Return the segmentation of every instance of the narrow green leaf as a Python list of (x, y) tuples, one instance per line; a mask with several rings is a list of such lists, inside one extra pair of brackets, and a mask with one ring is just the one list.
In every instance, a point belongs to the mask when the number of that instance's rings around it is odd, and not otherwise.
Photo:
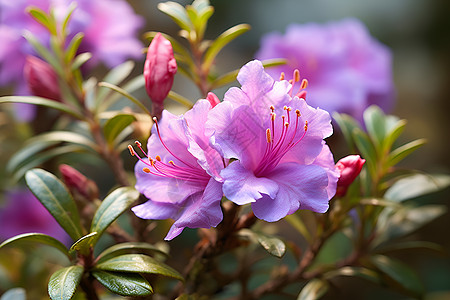
[(163, 3), (159, 3), (157, 6), (158, 9), (172, 18), (177, 25), (181, 28), (189, 32), (192, 28), (192, 24), (191, 23), (184, 7), (180, 4), (172, 1), (170, 1)]
[(394, 166), (406, 157), (426, 143), (426, 139), (418, 139), (416, 140), (408, 143), (404, 145), (397, 148), (390, 153), (388, 157), (388, 163), (386, 163), (390, 166)]
[(92, 54), (88, 52), (84, 52), (76, 56), (73, 62), (71, 67), (72, 71), (78, 70), (78, 69), (90, 59), (91, 59), (92, 55)]
[(64, 71), (62, 67), (56, 58), (46, 47), (42, 45), (39, 41), (31, 32), (27, 31), (24, 34), (24, 36), (28, 42), (29, 43), (30, 43), (36, 52), (46, 61), (51, 65), (60, 76), (64, 76)]
[(25, 103), (37, 105), (44, 106), (58, 110), (67, 114), (75, 118), (80, 120), (84, 120), (84, 116), (75, 109), (64, 104), (56, 101), (43, 98), (35, 96), (4, 96), (0, 98), (0, 103)]
[(174, 51), (174, 52), (179, 53), (183, 57), (183, 61), (190, 65), (194, 66), (194, 63), (188, 50), (181, 44), (175, 39), (171, 36), (160, 32), (154, 31), (149, 31), (144, 34), (144, 38), (148, 39), (150, 42), (156, 35), (156, 34), (160, 33), (164, 36), (163, 37), (170, 41), (171, 44)]
[[(115, 67), (110, 71), (108, 73), (103, 79), (102, 82), (107, 82), (114, 85), (118, 85), (130, 75), (136, 64), (132, 61), (127, 61)], [(97, 99), (100, 103), (103, 101), (106, 95), (108, 90), (104, 89), (100, 89), (98, 92)]]
[(373, 141), (376, 147), (378, 153), (382, 154), (382, 148), (383, 144), (386, 134), (386, 124), (385, 115), (379, 107), (375, 105), (371, 105), (364, 111), (363, 116), (366, 128), (372, 141)]
[(266, 235), (249, 229), (243, 229), (239, 231), (238, 235), (242, 237), (248, 238), (254, 241), (259, 243), (268, 253), (276, 257), (281, 258), (283, 257), (286, 251), (286, 246), (283, 241), (278, 238), (271, 236)]
[(38, 243), (46, 245), (53, 247), (57, 249), (64, 254), (70, 259), (71, 258), (67, 249), (66, 246), (56, 239), (50, 236), (44, 234), (38, 233), (24, 233), (26, 234), (21, 234), (13, 237), (7, 240), (0, 244), (0, 249), (3, 247), (8, 246), (12, 244), (27, 242)]
[(149, 295), (153, 293), (153, 289), (146, 279), (140, 275), (135, 273), (120, 273), (101, 271), (93, 271), (92, 274), (99, 282), (109, 290), (114, 293), (123, 296), (136, 297), (140, 297)]
[(77, 6), (76, 2), (71, 2), (67, 10), (66, 16), (65, 17), (62, 23), (61, 30), (63, 37), (66, 37), (68, 35), (67, 31), (67, 27), (71, 17), (73, 13)]
[(139, 196), (139, 192), (133, 188), (129, 187), (122, 187), (115, 190), (111, 193), (105, 198), (100, 206), (97, 210), (93, 218), (91, 226), (91, 232), (97, 232), (98, 234), (93, 240), (93, 244), (97, 243), (96, 242), (111, 223), (115, 221)]
[(97, 233), (96, 231), (82, 237), (78, 240), (70, 247), (70, 251), (77, 251), (81, 253), (82, 254), (88, 254), (89, 252), (90, 247), (92, 244), (93, 239), (96, 237)]
[(108, 120), (105, 124), (103, 128), (104, 133), (106, 140), (108, 144), (112, 145), (116, 137), (127, 127), (134, 121), (136, 121), (136, 117), (132, 115), (128, 114), (119, 114)]
[(354, 150), (354, 145), (353, 132), (355, 128), (361, 129), (361, 128), (356, 120), (350, 116), (346, 114), (340, 114), (336, 112), (332, 114), (334, 121), (336, 122), (342, 133), (350, 150)]
[(416, 273), (407, 265), (399, 261), (389, 257), (381, 255), (375, 255), (370, 258), (370, 260), (379, 270), (387, 275), (392, 279), (400, 284), (405, 289), (419, 295), (423, 293), (423, 287)]
[(358, 128), (354, 128), (352, 134), (355, 143), (359, 151), (363, 157), (366, 161), (370, 174), (375, 178), (376, 171), (377, 157), (376, 152), (374, 146), (368, 136), (362, 130)]
[(132, 253), (138, 252), (143, 254), (150, 253), (156, 253), (161, 254), (167, 257), (169, 255), (164, 252), (156, 246), (146, 243), (142, 242), (127, 242), (123, 243), (117, 244), (108, 248), (98, 255), (97, 260), (99, 262), (107, 260), (113, 257), (129, 253), (130, 252), (134, 252)]
[(405, 120), (397, 120), (393, 126), (389, 129), (383, 142), (383, 153), (387, 153), (390, 152), (391, 147), (401, 134), (404, 130), (407, 123), (407, 121)]
[(98, 264), (97, 264), (96, 268), (101, 270), (119, 272), (142, 273), (157, 274), (173, 278), (180, 280), (184, 280), (182, 276), (175, 270), (161, 262), (158, 261), (149, 256), (141, 254), (127, 254), (118, 256)]
[(82, 231), (79, 217), (76, 205), (67, 189), (61, 181), (52, 174), (42, 169), (32, 169), (25, 174), (25, 179), (28, 186), (33, 193), (50, 213), (61, 226), (70, 236), (74, 240), (78, 240), (82, 235)]
[(48, 292), (52, 300), (70, 300), (73, 296), (81, 280), (84, 270), (82, 266), (79, 265), (69, 266), (70, 267), (63, 268), (55, 272), (51, 277), (49, 281), (48, 288)]
[(170, 91), (167, 97), (183, 105), (188, 108), (192, 108), (193, 107), (193, 103), (187, 99), (183, 96), (173, 91)]
[(9, 160), (6, 166), (6, 170), (10, 173), (14, 172), (18, 167), (38, 153), (45, 149), (54, 145), (58, 143), (57, 141), (31, 142), (31, 138), (25, 146), (14, 154)]
[(291, 225), (308, 241), (312, 241), (312, 239), (311, 235), (305, 225), (303, 221), (299, 215), (294, 213), (294, 214), (289, 215), (284, 218), (287, 222)]
[(130, 100), (146, 113), (151, 116), (151, 114), (145, 106), (144, 104), (143, 104), (137, 99), (130, 94), (125, 90), (115, 85), (105, 82), (100, 82), (98, 85), (101, 87), (105, 87), (113, 90), (124, 96), (128, 99)]
[(207, 70), (209, 70), (214, 61), (214, 60), (217, 55), (226, 45), (239, 36), (246, 32), (250, 30), (250, 25), (246, 24), (239, 24), (227, 30), (214, 40), (211, 45), (206, 52), (204, 57), (204, 61), (202, 67)]
[(26, 11), (39, 23), (48, 29), (49, 31), (52, 35), (57, 35), (56, 28), (49, 19), (47, 13), (37, 7), (27, 7)]
[(304, 287), (300, 293), (297, 298), (297, 300), (315, 300), (319, 299), (323, 296), (325, 295), (329, 288), (329, 285), (327, 281), (320, 279), (313, 279), (307, 283)]
[(31, 141), (34, 142), (65, 142), (79, 145), (83, 146), (87, 149), (92, 151), (96, 153), (97, 146), (92, 140), (81, 134), (69, 131), (51, 131), (53, 132), (48, 132), (32, 138)]
[(362, 267), (352, 267), (348, 266), (335, 270), (333, 270), (324, 274), (324, 278), (327, 279), (331, 279), (337, 276), (346, 276), (357, 277), (365, 279), (373, 282), (377, 284), (380, 284), (380, 279), (377, 273), (369, 269)]
[(65, 57), (65, 61), (66, 63), (70, 63), (75, 57), (75, 56), (84, 37), (84, 34), (80, 32), (79, 32), (72, 38), (68, 46), (67, 47)]
[(378, 253), (386, 253), (398, 251), (402, 251), (406, 250), (407, 251), (420, 249), (431, 250), (438, 253), (442, 255), (447, 255), (446, 248), (441, 245), (432, 242), (424, 241), (407, 241), (403, 242), (399, 242), (394, 244), (390, 243), (390, 244), (383, 245), (374, 249)]
[(7, 290), (0, 298), (0, 300), (26, 300), (26, 293), (25, 289), (21, 288), (14, 288)]
[(394, 183), (386, 192), (384, 196), (387, 199), (397, 202), (401, 202), (410, 199), (442, 190), (450, 186), (450, 175), (442, 174), (436, 174), (432, 175), (428, 174), (415, 174), (402, 179), (401, 179)]

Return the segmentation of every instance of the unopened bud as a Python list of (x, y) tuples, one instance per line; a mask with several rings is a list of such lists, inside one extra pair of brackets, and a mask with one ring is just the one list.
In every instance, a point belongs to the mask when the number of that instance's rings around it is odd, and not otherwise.
[(144, 66), (144, 74), (146, 91), (152, 101), (153, 109), (153, 115), (159, 118), (161, 115), (163, 107), (163, 102), (171, 89), (174, 81), (174, 76), (177, 71), (177, 64), (174, 57), (172, 45), (167, 39), (163, 37), (161, 33), (157, 33), (150, 44), (148, 50), (146, 60)]
[(220, 103), (220, 102), (219, 98), (214, 94), (215, 93), (209, 92), (206, 99), (210, 102), (211, 106), (214, 107), (218, 104)]
[(58, 167), (62, 175), (64, 183), (66, 184), (68, 188), (72, 190), (77, 192), (83, 196), (88, 199), (93, 200), (97, 199), (99, 195), (98, 187), (94, 182), (86, 177), (75, 169), (68, 165), (63, 164)]
[(57, 101), (61, 101), (61, 95), (57, 75), (50, 65), (44, 61), (36, 57), (32, 56), (27, 56), (24, 68), (24, 75), (27, 83), (30, 90), (33, 95)]
[(347, 190), (350, 185), (356, 178), (359, 175), (366, 160), (361, 158), (359, 155), (350, 155), (341, 159), (336, 163), (336, 167), (340, 174), (340, 177), (337, 183), (337, 189), (336, 196), (343, 196), (346, 194)]

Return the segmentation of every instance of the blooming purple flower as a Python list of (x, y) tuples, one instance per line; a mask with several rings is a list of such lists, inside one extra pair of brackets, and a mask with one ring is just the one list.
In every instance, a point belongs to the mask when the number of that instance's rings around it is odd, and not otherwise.
[(267, 72), (274, 78), (278, 78), (281, 72), (291, 75), (294, 69), (299, 69), (302, 77), (307, 78), (310, 84), (307, 90), (307, 102), (314, 107), (320, 107), (330, 112), (348, 113), (358, 119), (362, 119), (363, 110), (372, 104), (376, 104), (386, 111), (392, 108), (394, 95), (394, 88), (392, 76), (392, 68), (391, 53), (388, 48), (372, 38), (363, 23), (355, 19), (348, 19), (321, 25), (312, 23), (308, 24), (293, 24), (288, 27), (285, 35), (278, 33), (271, 33), (263, 37), (260, 48), (256, 55), (257, 59), (284, 58), (288, 60), (287, 65), (271, 68)]
[(224, 101), (211, 110), (206, 125), (207, 135), (211, 135), (211, 144), (227, 159), (236, 159), (220, 172), (223, 182), (223, 192), (228, 199), (239, 205), (251, 203), (253, 212), (258, 218), (268, 221), (276, 221), (300, 209), (307, 209), (322, 213), (328, 209), (328, 201), (335, 193), (338, 176), (330, 150), (323, 140), (332, 134), (331, 118), (325, 110), (311, 108), (304, 100), (292, 95), (292, 88), (288, 81), (274, 81), (264, 70), (261, 61), (252, 61), (241, 68), (238, 78), (242, 88), (231, 88), (225, 95)]
[[(128, 58), (141, 58), (143, 45), (135, 37), (138, 30), (143, 24), (143, 19), (135, 14), (127, 2), (120, 0), (78, 0), (76, 8), (72, 16), (68, 29), (70, 33), (69, 39), (79, 32), (84, 32), (85, 36), (80, 47), (81, 52), (89, 51), (93, 55), (89, 63), (93, 65), (102, 62), (111, 67), (120, 64)], [(0, 46), (0, 85), (15, 84), (18, 94), (27, 94), (23, 76), (23, 69), (27, 55), (35, 54), (23, 35), (25, 29), (37, 36), (40, 41), (45, 44), (49, 44), (49, 35), (46, 30), (24, 11), (29, 6), (36, 6), (48, 12), (50, 6), (54, 7), (57, 18), (61, 19), (66, 13), (69, 6), (72, 1), (68, 0), (0, 0), (1, 21), (0, 26), (0, 38), (2, 42)]]
[[(136, 188), (150, 200), (131, 209), (139, 218), (150, 219), (167, 219), (172, 217), (175, 221), (165, 239), (170, 240), (179, 235), (185, 227), (194, 228), (208, 228), (217, 226), (223, 217), (220, 204), (223, 193), (220, 174), (220, 170), (224, 168), (224, 163), (219, 153), (209, 146), (209, 138), (203, 134), (207, 116), (211, 109), (211, 104), (206, 100), (199, 100), (193, 108), (182, 116), (176, 116), (165, 110), (163, 111), (161, 120), (154, 125), (147, 146), (149, 154), (154, 155), (140, 158), (135, 167), (136, 180)], [(133, 150), (130, 145), (131, 154), (136, 154)]]
[(5, 194), (3, 206), (0, 206), (0, 241), (2, 241), (20, 234), (34, 232), (47, 234), (59, 240), (68, 246), (72, 240), (45, 208), (29, 190), (14, 190), (6, 193)]

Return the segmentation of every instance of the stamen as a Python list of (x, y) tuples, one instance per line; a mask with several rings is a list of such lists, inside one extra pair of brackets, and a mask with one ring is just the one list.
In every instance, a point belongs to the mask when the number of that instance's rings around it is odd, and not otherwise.
[(307, 131), (308, 127), (308, 121), (305, 121), (305, 123), (304, 130)]
[(298, 69), (295, 69), (293, 74), (293, 78), (294, 82), (299, 82), (300, 80), (300, 73)]
[(128, 148), (131, 156), (135, 156), (135, 152), (132, 146), (130, 145), (128, 145)]
[(161, 158), (158, 154), (155, 158), (157, 161), (161, 162)]
[(284, 80), (285, 78), (285, 73), (283, 72), (281, 72), (280, 77), (280, 81)]
[(151, 173), (150, 169), (146, 167), (142, 169), (144, 170), (143, 171), (146, 173)]
[(268, 143), (270, 144), (272, 142), (271, 137), (271, 133), (269, 128), (267, 129), (266, 130), (266, 138)]
[(301, 88), (299, 89), (303, 89), (302, 90), (307, 88), (308, 84), (308, 83), (307, 79), (303, 79), (301, 83)]
[(300, 111), (298, 109), (295, 111), (297, 116), (298, 117), (302, 116), (301, 115)]

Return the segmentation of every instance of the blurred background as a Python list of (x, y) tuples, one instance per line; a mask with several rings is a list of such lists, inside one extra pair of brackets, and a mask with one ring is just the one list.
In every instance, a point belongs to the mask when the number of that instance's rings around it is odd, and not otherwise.
[[(445, 0), (386, 0), (370, 1), (348, 0), (318, 0), (314, 1), (292, 0), (210, 0), (215, 9), (215, 13), (210, 20), (206, 37), (214, 38), (229, 27), (242, 23), (250, 24), (252, 29), (226, 47), (217, 62), (217, 69), (221, 74), (238, 68), (252, 59), (259, 46), (260, 38), (268, 32), (277, 31), (283, 33), (289, 23), (325, 22), (350, 17), (358, 18), (366, 25), (372, 36), (392, 49), (394, 78), (397, 94), (395, 108), (391, 113), (409, 121), (402, 139), (406, 141), (424, 137), (429, 143), (401, 163), (406, 167), (418, 169), (432, 173), (449, 173), (450, 169), (449, 141), (450, 119), (450, 23), (450, 2)], [(450, 299), (450, 259), (446, 256), (429, 255), (429, 253), (417, 253), (411, 254), (403, 252), (397, 255), (420, 270), (420, 276), (430, 294), (429, 299)], [(343, 279), (333, 299), (378, 299), (382, 297), (393, 299), (408, 299), (404, 296), (393, 293), (357, 279)], [(141, 31), (159, 31), (176, 36), (178, 27), (165, 15), (156, 9), (159, 0), (128, 0), (137, 13), (145, 17), (147, 26)], [(450, 251), (450, 238), (447, 230), (450, 226), (450, 215), (448, 213), (415, 234), (425, 239), (445, 245), (446, 249)], [(173, 90), (193, 100), (200, 96), (196, 88), (178, 73)], [(14, 141), (17, 137), (3, 134), (0, 138), (0, 162), (3, 163), (17, 147)], [(421, 200), (449, 205), (450, 201), (448, 189)], [(340, 142), (331, 138), (330, 144), (336, 144), (334, 151), (336, 160), (348, 152)], [(0, 87), (0, 95), (11, 94), (11, 87)], [(144, 54), (141, 64), (137, 63), (135, 75), (142, 73)], [(221, 99), (225, 89), (215, 91)], [(6, 120), (2, 114), (0, 122), (4, 128)], [(183, 236), (173, 244), (186, 242)], [(192, 1), (176, 1), (184, 5)], [(134, 164), (133, 160), (128, 159), (126, 163)], [(98, 73), (103, 73), (105, 69), (99, 68)], [(144, 90), (141, 98), (145, 98)]]

